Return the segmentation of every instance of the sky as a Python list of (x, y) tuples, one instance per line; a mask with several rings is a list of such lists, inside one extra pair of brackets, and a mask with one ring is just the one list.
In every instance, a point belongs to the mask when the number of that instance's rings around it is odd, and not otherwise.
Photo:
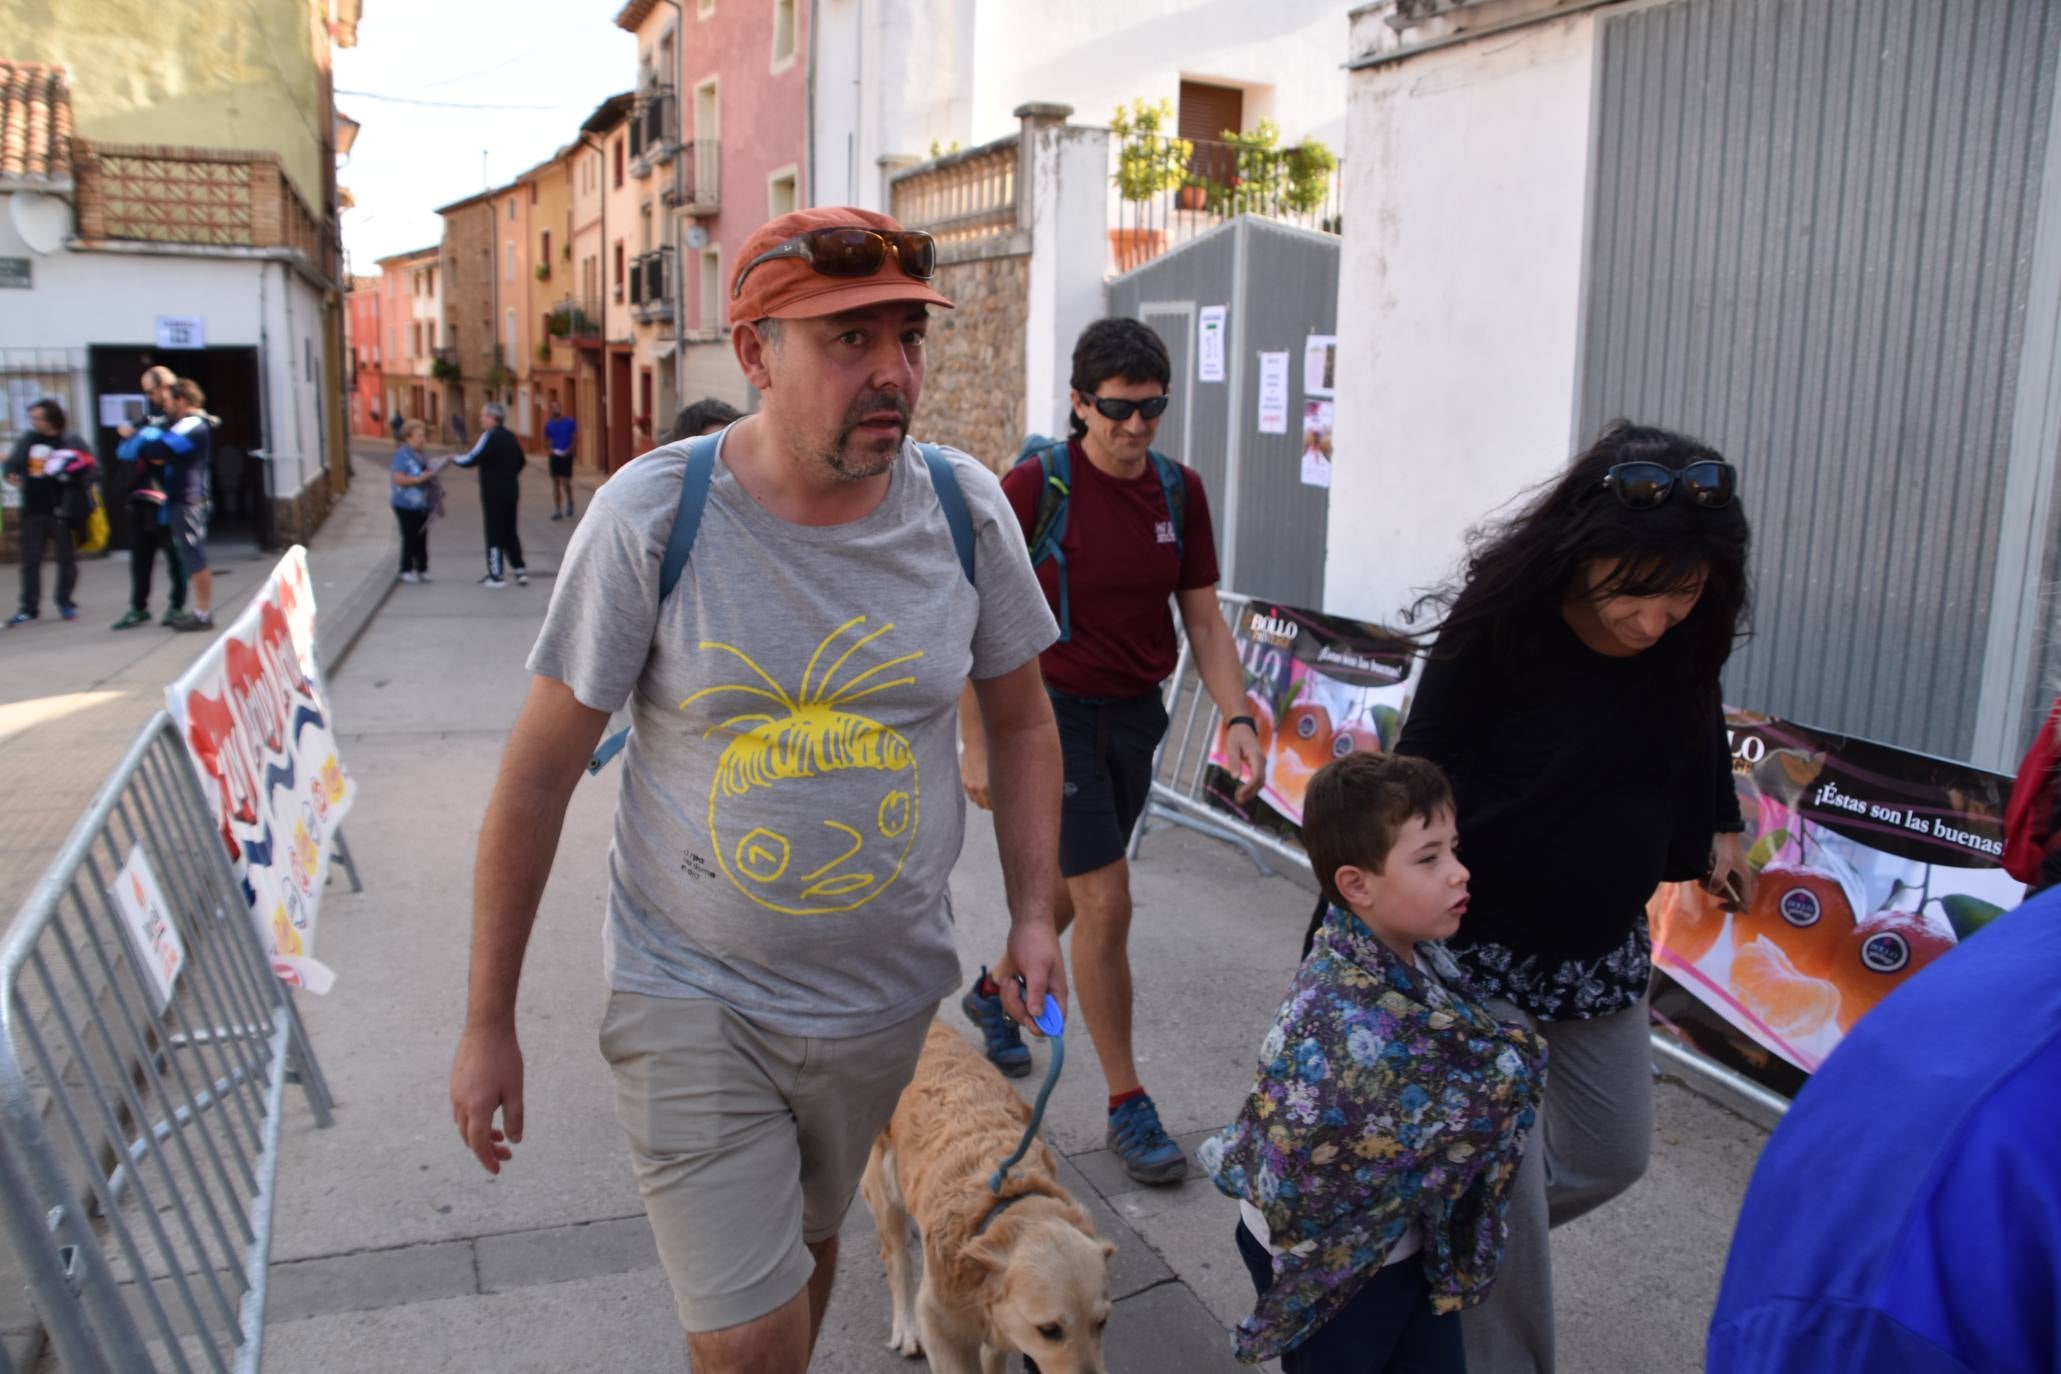
[(340, 163), (338, 180), (355, 198), (356, 208), (342, 212), (344, 241), (352, 273), (374, 275), (378, 257), (439, 243), (443, 229), (435, 208), (511, 179), (574, 139), (580, 123), (602, 100), (635, 85), (636, 41), (612, 22), (623, 0), (365, 0), (356, 49), (337, 50), (334, 77), (338, 110), (362, 124), (351, 155)]

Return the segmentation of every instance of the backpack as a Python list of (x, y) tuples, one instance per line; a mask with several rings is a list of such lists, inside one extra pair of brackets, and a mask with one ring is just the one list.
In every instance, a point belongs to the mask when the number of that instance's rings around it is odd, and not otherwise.
[[(1018, 451), (1015, 467), (1037, 462), (1043, 474), (1038, 510), (1027, 540), (1033, 568), (1049, 560), (1057, 565), (1059, 642), (1070, 641), (1070, 602), (1065, 558), (1062, 547), (1071, 482), (1070, 442), (1036, 434), (1028, 436)], [(1185, 525), (1186, 481), (1179, 464), (1156, 450), (1148, 450), (1148, 458), (1161, 487), (1174, 530), (1177, 557), (1185, 560)]]
[(2054, 839), (2051, 830), (2057, 781), (2056, 763), (2061, 763), (2061, 741), (2055, 732), (2061, 727), (2061, 699), (2057, 699), (2019, 767), (2006, 809), (2002, 866), (2014, 879), (2029, 884), (2036, 883), (2043, 858)]
[[(660, 604), (673, 593), (687, 565), (712, 483), (719, 434), (696, 437), (688, 441), (688, 455), (678, 506), (662, 558), (660, 581)], [(968, 586), (975, 586), (975, 533), (964, 495), (949, 459), (938, 445), (918, 444), (918, 450), (928, 470), (937, 499), (949, 529), (957, 557)], [(587, 772), (596, 775), (626, 746), (631, 731), (627, 726), (602, 741), (590, 759)]]

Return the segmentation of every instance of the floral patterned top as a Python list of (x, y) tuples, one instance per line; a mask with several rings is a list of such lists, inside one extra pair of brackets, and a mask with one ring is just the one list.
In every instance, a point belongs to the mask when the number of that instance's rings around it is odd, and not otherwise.
[(1649, 988), (1651, 972), (1651, 942), (1643, 914), (1621, 944), (1606, 954), (1590, 958), (1559, 959), (1517, 952), (1502, 944), (1486, 943), (1454, 948), (1450, 952), (1481, 997), (1506, 999), (1541, 1020), (1582, 1020), (1610, 1015), (1638, 1006)]
[(1262, 1046), (1255, 1086), (1236, 1122), (1202, 1145), (1197, 1156), (1222, 1193), (1254, 1204), (1264, 1215), (1275, 1247), (1274, 1285), (1232, 1333), (1236, 1357), (1254, 1364), (1292, 1349), (1351, 1300), (1414, 1220), (1422, 1230), (1422, 1262), (1436, 1311), (1455, 1311), (1480, 1301), (1493, 1279), (1507, 1230), (1506, 1197), (1543, 1089), (1545, 1042), (1520, 1027), (1499, 1022), (1472, 998), (1464, 977), (1442, 945), (1423, 943), (1416, 953), (1436, 977), (1427, 979), (1380, 943), (1355, 915), (1332, 908)]

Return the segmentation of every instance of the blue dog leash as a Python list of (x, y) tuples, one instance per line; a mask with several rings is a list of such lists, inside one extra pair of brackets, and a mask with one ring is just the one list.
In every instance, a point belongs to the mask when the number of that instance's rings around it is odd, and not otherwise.
[[(1047, 992), (1042, 1011), (1033, 1018), (1035, 1025), (1051, 1042), (1051, 1054), (1045, 1077), (1034, 1104), (1032, 1115), (1014, 1152), (1001, 1162), (989, 1181), (991, 1192), (999, 1193), (1010, 1169), (1022, 1160), (1029, 1150), (1044, 1116), (1049, 1098), (1062, 1072), (1064, 1061), (1064, 1017), (1056, 998)], [(1024, 985), (1024, 979), (1018, 974), (1017, 981), (1021, 989)]]

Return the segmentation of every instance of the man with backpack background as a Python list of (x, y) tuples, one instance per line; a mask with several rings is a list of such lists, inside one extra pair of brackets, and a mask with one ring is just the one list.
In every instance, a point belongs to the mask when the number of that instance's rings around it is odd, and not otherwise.
[[(1218, 567), (1207, 497), (1199, 475), (1151, 447), (1170, 396), (1171, 366), (1163, 340), (1137, 319), (1109, 318), (1088, 326), (1073, 353), (1071, 437), (1064, 442), (1033, 436), (1003, 483), (1062, 637), (1042, 655), (1043, 677), (1060, 730), (1065, 774), (1058, 856), (1064, 887), (1058, 909), (1059, 930), (1074, 924), (1072, 980), (1110, 1092), (1107, 1140), (1132, 1178), (1145, 1183), (1176, 1183), (1188, 1174), (1186, 1157), (1168, 1135), (1139, 1077), (1132, 1044), (1133, 985), (1127, 947), (1132, 911), (1126, 850), (1149, 791), (1153, 758), (1169, 721), (1160, 692), (1177, 663), (1178, 642), (1168, 602), (1176, 602), (1205, 688), (1227, 723), (1224, 739), (1245, 799), (1261, 786), (1265, 766), (1253, 719), (1246, 714), (1243, 669), (1216, 597)], [(961, 1007), (984, 1035), (987, 1057), (1011, 1077), (1030, 1072), (1030, 1053), (1000, 997), (1018, 971), (1006, 952), (966, 993)], [(978, 701), (970, 690), (961, 699), (962, 781), (975, 805), (989, 805), (989, 763)]]
[(970, 678), (985, 716), (1014, 958), (1033, 1007), (1066, 991), (1052, 908), (1062, 766), (1036, 656), (1056, 633), (998, 482), (973, 458), (908, 438), (922, 386), (929, 308), (951, 304), (935, 290), (936, 244), (879, 213), (821, 207), (776, 218), (745, 241), (731, 285), (732, 347), (763, 405), (725, 430), (641, 456), (597, 491), (568, 548), (529, 667), (534, 676), (482, 825), (476, 870), (468, 1015), (450, 1079), (455, 1124), (484, 1167), (496, 1173), (524, 1134), (523, 1062), (514, 1015), (521, 964), (571, 796), (613, 711), (630, 705), (610, 854), (604, 961), (611, 993), (600, 1036), (645, 1205), (699, 1374), (801, 1374), (827, 1309), (841, 1224), (872, 1146), (911, 1078), (935, 1008), (960, 982), (947, 880), (960, 852), (965, 814), (955, 783), (954, 704)]

